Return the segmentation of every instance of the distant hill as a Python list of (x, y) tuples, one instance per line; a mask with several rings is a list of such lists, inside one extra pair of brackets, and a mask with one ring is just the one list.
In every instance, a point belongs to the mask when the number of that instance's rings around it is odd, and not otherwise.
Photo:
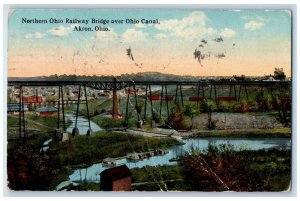
[[(138, 81), (196, 81), (200, 79), (219, 79), (230, 78), (231, 76), (206, 77), (200, 76), (184, 76), (169, 74), (165, 74), (157, 72), (139, 72), (141, 73), (131, 74), (123, 74), (119, 76), (93, 76), (71, 75), (53, 75), (49, 76), (27, 77), (10, 77), (9, 76), (8, 81), (66, 81), (70, 80), (75, 81), (82, 81), (91, 80), (89, 81), (95, 80), (93, 81), (99, 80), (103, 81), (107, 80), (111, 80), (115, 77), (117, 80), (122, 81), (133, 81), (131, 80)], [(250, 78), (254, 79), (257, 77), (252, 77)]]

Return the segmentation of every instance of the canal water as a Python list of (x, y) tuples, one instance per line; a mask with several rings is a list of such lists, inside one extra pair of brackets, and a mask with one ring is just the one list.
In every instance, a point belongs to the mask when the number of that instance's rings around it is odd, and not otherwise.
[[(82, 135), (86, 135), (87, 132), (89, 128), (88, 124), (88, 120), (86, 118), (79, 116), (78, 115), (77, 122), (77, 127), (79, 130), (79, 134)], [(73, 128), (75, 128), (76, 117), (75, 115), (67, 114), (66, 116), (70, 121), (71, 119), (72, 123), (66, 130), (68, 133), (72, 133)], [(95, 132), (102, 130), (97, 124), (92, 121), (90, 121), (91, 129)]]
[[(193, 139), (189, 139), (183, 140), (184, 145), (179, 145), (168, 148), (169, 153), (164, 155), (155, 156), (150, 158), (139, 161), (134, 162), (123, 159), (117, 161), (117, 165), (126, 164), (129, 169), (135, 168), (139, 168), (147, 166), (153, 166), (174, 165), (178, 162), (169, 160), (171, 159), (191, 151), (194, 149), (198, 149), (203, 151), (207, 150), (209, 144), (215, 145), (228, 144), (232, 145), (235, 150), (241, 150), (245, 149), (250, 150), (255, 150), (275, 148), (284, 148), (291, 149), (291, 140), (287, 138), (258, 138), (254, 139), (248, 138), (236, 138), (232, 139), (226, 138), (215, 138), (211, 137), (209, 138)], [(102, 165), (102, 163), (98, 163), (89, 167), (75, 170), (73, 172), (69, 177), (69, 181), (75, 184), (77, 184), (85, 180), (85, 181), (99, 183), (100, 181), (100, 173), (109, 167)]]
[[(78, 115), (77, 122), (77, 127), (79, 130), (79, 134), (82, 135), (86, 135), (89, 128), (88, 124), (88, 120), (86, 118), (79, 116)], [(70, 114), (66, 114), (66, 118), (71, 120), (72, 122), (72, 124), (65, 130), (69, 133), (72, 133), (72, 131), (75, 126), (76, 119), (75, 115)], [(51, 140), (53, 139), (49, 139), (42, 144), (42, 148), (40, 149), (41, 153), (43, 151), (47, 151), (49, 148), (48, 144), (53, 141)], [(96, 132), (102, 130), (97, 124), (92, 121), (90, 121), (90, 125), (93, 132)]]
[[(181, 141), (185, 144), (173, 146), (169, 148), (167, 154), (150, 157), (150, 158), (138, 161), (127, 161), (127, 159), (123, 159), (117, 160), (117, 165), (126, 164), (129, 169), (136, 168), (140, 168), (149, 166), (153, 166), (174, 165), (178, 163), (175, 161), (169, 161), (188, 152), (190, 153), (193, 149), (197, 149), (203, 151), (207, 150), (207, 149), (210, 144), (215, 145), (228, 144), (232, 145), (235, 150), (255, 150), (275, 148), (284, 148), (291, 149), (291, 139), (287, 138), (233, 138), (211, 137), (208, 138), (201, 138), (185, 139)], [(100, 182), (100, 173), (104, 170), (111, 167), (106, 166), (101, 163), (97, 163), (90, 166), (86, 168), (77, 169), (70, 175), (68, 181), (63, 182), (58, 186), (64, 186), (64, 183), (68, 184), (72, 183), (75, 185), (77, 185), (83, 181), (98, 183)], [(77, 123), (80, 135), (86, 135), (87, 130), (89, 129), (88, 125), (88, 121), (83, 117), (78, 117)], [(67, 117), (72, 121), (72, 124), (67, 128), (67, 132), (71, 133), (73, 128), (75, 127), (75, 116), (68, 113)], [(91, 121), (91, 127), (94, 132), (102, 130), (98, 125)], [(43, 149), (47, 149), (47, 144), (52, 141), (50, 139), (43, 144)]]

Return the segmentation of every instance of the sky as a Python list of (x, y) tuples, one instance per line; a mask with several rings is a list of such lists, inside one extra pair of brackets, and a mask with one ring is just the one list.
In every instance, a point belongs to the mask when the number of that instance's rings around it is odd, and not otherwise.
[[(17, 9), (9, 11), (8, 26), (8, 56), (7, 71), (8, 77), (26, 77), (70, 74), (83, 75), (117, 75), (144, 72), (157, 72), (180, 75), (205, 76), (230, 76), (235, 75), (258, 76), (273, 74), (275, 68), (282, 68), (287, 76), (291, 76), (291, 13), (286, 10), (203, 10), (149, 9), (102, 9)], [(47, 20), (47, 23), (21, 23), (24, 18), (28, 19)], [(108, 24), (91, 24), (91, 18), (108, 20)], [(90, 20), (88, 24), (77, 22), (67, 24), (66, 19)], [(158, 19), (158, 24), (151, 24), (142, 23), (141, 19), (152, 20)], [(92, 31), (73, 31), (79, 27), (91, 27)], [(109, 31), (96, 31), (95, 26), (107, 27)], [(111, 20), (124, 20), (123, 24), (114, 24)], [(62, 23), (51, 23), (50, 19), (62, 20)], [(125, 19), (130, 19), (127, 24)]]

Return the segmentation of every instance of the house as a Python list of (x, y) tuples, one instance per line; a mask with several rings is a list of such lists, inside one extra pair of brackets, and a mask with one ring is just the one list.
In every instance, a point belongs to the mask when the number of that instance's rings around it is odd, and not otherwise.
[(43, 99), (42, 101), (42, 96), (33, 96), (29, 97), (23, 97), (23, 102), (26, 103), (42, 103)]
[(236, 82), (237, 80), (234, 76), (230, 78), (229, 81), (232, 82)]
[(132, 174), (131, 173), (129, 169), (126, 165), (121, 165), (123, 166), (119, 166), (108, 169), (105, 170), (100, 173), (100, 189), (104, 191), (131, 191)]
[(270, 76), (266, 79), (262, 80), (263, 81), (279, 81), (274, 78), (275, 77)]
[(52, 116), (57, 115), (58, 111), (58, 109), (53, 107), (41, 107), (43, 108), (38, 108), (36, 111), (37, 116)]
[[(18, 114), (20, 109), (20, 107), (19, 103), (8, 103), (7, 106), (7, 113), (12, 114)], [(24, 112), (28, 111), (28, 105), (26, 104), (24, 104)], [(22, 106), (21, 104), (21, 108), (22, 110)]]

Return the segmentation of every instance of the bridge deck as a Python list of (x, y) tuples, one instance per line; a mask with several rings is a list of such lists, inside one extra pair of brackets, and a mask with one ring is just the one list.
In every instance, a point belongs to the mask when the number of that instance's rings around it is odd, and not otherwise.
[(277, 87), (290, 86), (292, 81), (228, 81), (210, 80), (188, 81), (112, 81), (77, 81), (79, 80), (73, 81), (34, 81), (30, 81), (8, 81), (8, 86), (26, 86), (30, 87), (49, 86), (63, 86), (80, 85), (90, 87), (96, 89), (111, 90), (116, 89), (118, 90), (126, 88), (130, 86), (137, 85), (182, 85), (189, 86), (187, 85), (193, 86), (202, 85), (206, 86), (211, 85), (225, 85), (223, 86), (233, 85), (259, 86)]

